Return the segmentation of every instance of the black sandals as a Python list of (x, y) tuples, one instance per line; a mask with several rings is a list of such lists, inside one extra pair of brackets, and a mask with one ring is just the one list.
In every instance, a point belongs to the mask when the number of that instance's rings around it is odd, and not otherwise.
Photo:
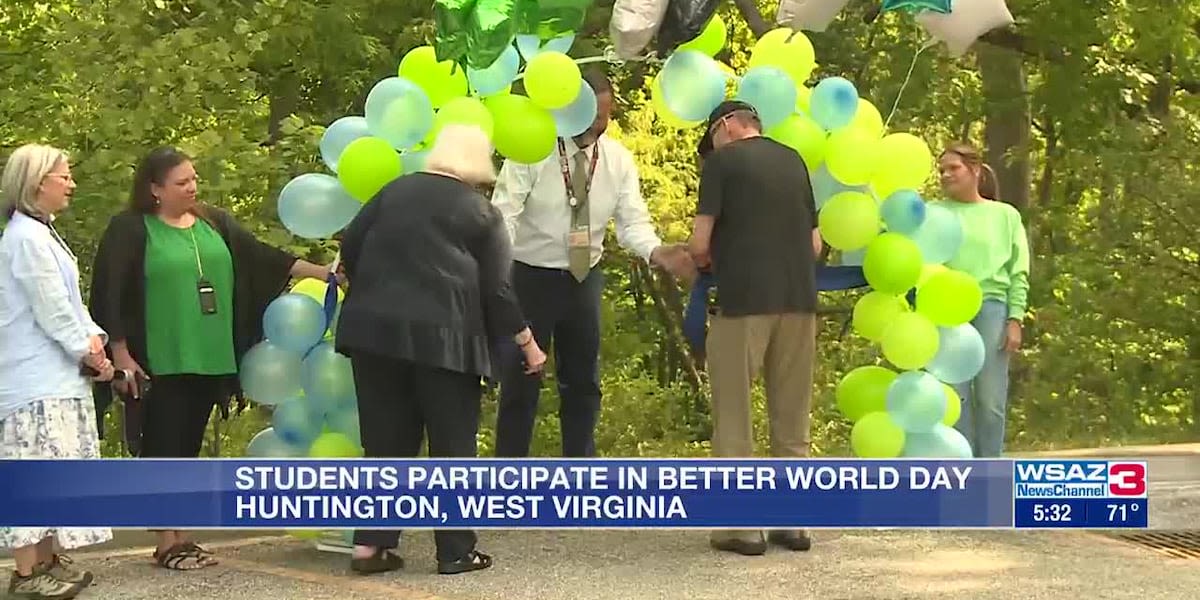
[(381, 548), (377, 548), (374, 554), (369, 557), (361, 558), (352, 558), (351, 563), (351, 569), (356, 572), (362, 574), (374, 574), (397, 570), (403, 568), (404, 564), (403, 558), (393, 553), (389, 549)]
[(160, 567), (172, 570), (189, 571), (209, 567), (218, 564), (213, 554), (193, 542), (183, 542), (173, 546), (162, 552), (156, 551), (153, 556)]
[(486, 569), (492, 566), (492, 557), (484, 553), (476, 551), (472, 551), (466, 556), (458, 560), (454, 561), (439, 562), (438, 573), (444, 575), (457, 574)]

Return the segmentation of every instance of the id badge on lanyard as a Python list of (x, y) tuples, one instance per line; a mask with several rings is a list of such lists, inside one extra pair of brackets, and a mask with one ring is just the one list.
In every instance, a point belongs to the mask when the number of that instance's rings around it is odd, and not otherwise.
[[(558, 144), (561, 171), (568, 200), (572, 213), (572, 224), (567, 234), (567, 245), (570, 250), (589, 249), (591, 245), (591, 236), (589, 219), (578, 220), (574, 218), (576, 211), (586, 211), (591, 209), (588, 203), (581, 206), (574, 187), (572, 184), (565, 146), (561, 137)], [(590, 190), (598, 162), (599, 149), (598, 146), (593, 150), (584, 186), (584, 194), (590, 194)]]

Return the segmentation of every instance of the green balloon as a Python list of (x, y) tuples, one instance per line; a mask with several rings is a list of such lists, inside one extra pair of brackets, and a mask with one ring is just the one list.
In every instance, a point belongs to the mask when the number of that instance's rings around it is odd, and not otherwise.
[(915, 286), (921, 274), (923, 263), (921, 251), (915, 242), (901, 234), (890, 232), (886, 232), (878, 235), (868, 244), (863, 263), (864, 276), (873, 289), (897, 295), (903, 294)]
[(868, 413), (855, 423), (851, 433), (851, 447), (856, 456), (864, 458), (892, 458), (899, 457), (903, 450), (906, 436), (904, 430), (897, 425), (885, 411)]
[(973, 277), (961, 271), (946, 270), (931, 275), (917, 291), (916, 300), (916, 310), (930, 319), (935, 324), (947, 327), (955, 327), (971, 321), (978, 313), (982, 306), (983, 298), (980, 285)]
[(917, 313), (904, 313), (897, 316), (892, 324), (886, 329), (880, 343), (885, 358), (900, 370), (917, 370), (926, 366), (936, 355), (939, 345), (939, 336), (937, 328), (927, 317)]
[(442, 128), (449, 124), (473, 125), (480, 128), (490, 139), (494, 134), (494, 120), (487, 108), (477, 97), (460, 97), (448, 101), (436, 114), (432, 130), (431, 140), (435, 139)]
[(855, 423), (868, 414), (876, 412), (886, 411), (886, 398), (888, 389), (893, 381), (898, 377), (898, 373), (884, 367), (871, 365), (856, 368), (843, 377), (835, 391), (836, 408), (849, 420)]
[(557, 129), (551, 113), (533, 103), (528, 97), (516, 94), (503, 94), (486, 98), (484, 102), (494, 121), (493, 143), (498, 153), (508, 159), (520, 164), (532, 164), (540, 162), (549, 156), (554, 149), (557, 138)]
[(882, 337), (884, 332), (899, 314), (908, 312), (908, 306), (904, 299), (898, 296), (884, 292), (873, 291), (866, 294), (855, 303), (852, 316), (852, 324), (855, 331), (867, 339), (877, 343)]
[(402, 167), (399, 155), (387, 141), (376, 137), (363, 137), (352, 142), (344, 150), (339, 160), (338, 178), (347, 192), (353, 197), (364, 203), (368, 201), (386, 185), (401, 175)]
[(345, 435), (338, 433), (323, 433), (311, 445), (309, 451), (309, 457), (314, 458), (359, 458), (363, 456), (363, 450)]
[(775, 140), (797, 151), (801, 156), (810, 171), (814, 170), (824, 161), (827, 142), (827, 133), (817, 123), (807, 116), (802, 114), (794, 114), (772, 128), (766, 133), (767, 137)]
[(833, 248), (841, 250), (856, 250), (868, 245), (879, 234), (881, 221), (878, 205), (874, 199), (865, 193), (850, 191), (836, 194), (827, 201), (818, 214), (818, 227), (823, 237)]

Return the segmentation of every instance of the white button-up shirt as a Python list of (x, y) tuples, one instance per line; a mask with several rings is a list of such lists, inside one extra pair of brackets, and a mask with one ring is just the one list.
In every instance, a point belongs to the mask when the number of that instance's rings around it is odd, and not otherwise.
[(97, 335), (107, 342), (107, 336), (92, 319), (83, 303), (76, 259), (44, 223), (17, 212), (0, 235), (0, 374), (0, 420), (34, 402), (47, 399), (92, 398), (91, 381), (80, 374), (82, 360), (89, 350), (89, 336)]
[[(568, 269), (568, 236), (571, 226), (571, 208), (561, 169), (557, 145), (551, 155), (539, 163), (528, 165), (506, 161), (500, 172), (491, 201), (504, 217), (513, 245), (514, 260), (536, 267)], [(588, 198), (592, 267), (601, 260), (606, 229), (610, 220), (615, 221), (618, 244), (648, 261), (651, 252), (663, 243), (656, 232), (646, 203), (641, 193), (638, 170), (631, 153), (617, 141), (603, 134), (595, 144), (585, 150), (589, 168), (594, 152), (599, 152)], [(571, 138), (563, 141), (572, 174), (575, 169), (574, 155), (578, 149)]]

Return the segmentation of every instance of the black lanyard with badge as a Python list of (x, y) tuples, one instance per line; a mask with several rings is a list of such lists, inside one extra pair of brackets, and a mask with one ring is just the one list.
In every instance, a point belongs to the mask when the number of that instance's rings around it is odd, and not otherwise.
[[(560, 161), (560, 168), (569, 204), (573, 215), (571, 229), (568, 234), (568, 248), (585, 248), (590, 247), (590, 225), (586, 220), (577, 224), (577, 212), (583, 210), (590, 210), (589, 206), (581, 206), (571, 180), (570, 167), (563, 138), (558, 138), (558, 150)], [(599, 151), (598, 143), (594, 145), (587, 176), (584, 186), (584, 195), (589, 195), (598, 161)]]
[(196, 260), (198, 271), (197, 289), (201, 313), (205, 315), (212, 315), (217, 313), (217, 302), (215, 293), (215, 289), (209, 281), (205, 278), (204, 273), (203, 266), (195, 234), (195, 222), (192, 228), (189, 228)]

